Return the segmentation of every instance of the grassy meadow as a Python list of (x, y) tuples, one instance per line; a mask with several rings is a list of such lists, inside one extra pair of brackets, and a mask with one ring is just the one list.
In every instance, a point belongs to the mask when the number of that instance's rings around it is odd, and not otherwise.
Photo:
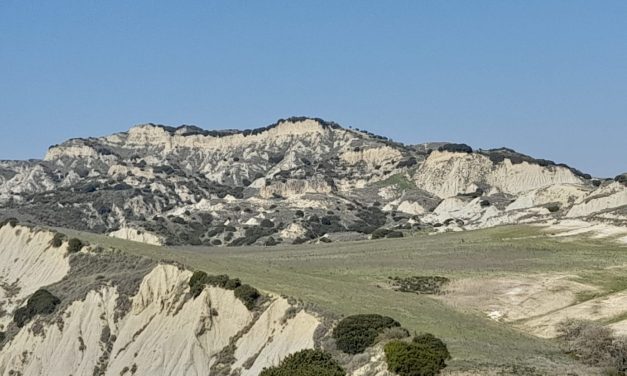
[[(504, 323), (494, 322), (481, 313), (455, 309), (433, 297), (393, 291), (386, 287), (389, 276), (443, 276), (451, 279), (559, 273), (572, 274), (574, 279), (600, 288), (596, 295), (627, 289), (627, 277), (621, 267), (627, 265), (627, 247), (599, 239), (551, 237), (536, 226), (506, 226), (482, 230), (432, 235), (417, 233), (407, 238), (312, 245), (288, 245), (273, 247), (161, 247), (62, 229), (69, 236), (76, 236), (95, 244), (121, 249), (132, 254), (146, 256), (159, 260), (171, 260), (213, 274), (228, 274), (265, 291), (296, 297), (324, 311), (339, 315), (362, 313), (377, 313), (393, 317), (411, 331), (432, 333), (446, 341), (454, 358), (450, 363), (450, 369), (474, 368), (483, 365), (530, 365), (553, 368), (560, 365), (573, 364), (573, 360), (562, 354), (555, 342), (526, 334)], [(581, 296), (582, 301), (595, 296)]]

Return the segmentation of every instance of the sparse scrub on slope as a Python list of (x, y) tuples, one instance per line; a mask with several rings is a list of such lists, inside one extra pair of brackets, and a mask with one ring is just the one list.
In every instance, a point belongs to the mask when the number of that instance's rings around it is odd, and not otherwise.
[(560, 337), (564, 342), (566, 352), (573, 355), (583, 363), (588, 365), (605, 368), (610, 375), (624, 375), (627, 371), (627, 338), (615, 336), (612, 329), (594, 321), (569, 319), (560, 323), (557, 329)]
[(195, 271), (189, 281), (190, 291), (191, 294), (194, 298), (200, 295), (205, 286), (212, 286), (226, 289), (233, 290), (236, 297), (251, 311), (256, 306), (257, 302), (261, 295), (258, 290), (247, 284), (242, 284), (240, 280), (236, 278), (232, 279), (227, 275), (209, 275), (202, 271)]
[(308, 349), (290, 355), (281, 361), (278, 366), (264, 369), (259, 376), (343, 376), (347, 374), (338, 363), (329, 354), (319, 350)]

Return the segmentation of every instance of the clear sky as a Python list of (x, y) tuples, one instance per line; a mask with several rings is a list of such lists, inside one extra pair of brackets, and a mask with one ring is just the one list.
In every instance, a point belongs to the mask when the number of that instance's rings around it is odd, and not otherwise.
[(432, 141), (465, 142), (476, 148), (507, 146), (536, 157), (567, 163), (598, 176), (613, 176), (627, 169), (627, 1), (580, 1), (576, 0), (486, 1), (322, 1), (226, 1), (54, 1), (0, 0), (0, 159), (42, 158), (48, 146), (72, 137), (98, 136), (124, 130), (135, 124), (152, 122), (170, 125), (194, 124), (207, 129), (260, 127), (293, 115), (314, 116), (365, 129), (408, 143)]

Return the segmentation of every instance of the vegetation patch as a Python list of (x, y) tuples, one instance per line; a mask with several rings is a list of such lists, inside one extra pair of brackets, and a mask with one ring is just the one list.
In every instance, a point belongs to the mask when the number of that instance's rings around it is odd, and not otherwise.
[(350, 354), (356, 354), (361, 353), (367, 348), (374, 344), (378, 336), (386, 329), (394, 327), (400, 327), (400, 323), (389, 317), (375, 314), (360, 314), (346, 317), (340, 321), (333, 331), (333, 337), (336, 341), (337, 347), (344, 352)]
[(375, 230), (371, 235), (371, 239), (393, 238), (401, 238), (404, 236), (402, 232), (401, 231), (382, 228)]
[(20, 222), (15, 218), (8, 218), (0, 222), (0, 228), (3, 227), (7, 224), (14, 228)]
[(80, 251), (83, 247), (84, 245), (81, 240), (80, 240), (76, 238), (73, 238), (69, 240), (67, 250), (68, 248), (68, 252), (72, 253), (76, 253)]
[(406, 292), (411, 292), (419, 294), (441, 294), (444, 286), (450, 282), (448, 278), (440, 276), (414, 276), (410, 277), (389, 277), (392, 287), (395, 291)]
[(627, 372), (627, 337), (618, 337), (614, 335), (612, 329), (594, 321), (569, 319), (560, 323), (557, 329), (561, 339), (564, 341), (564, 350), (575, 357), (583, 363), (591, 366), (602, 367), (606, 369), (606, 374), (611, 375), (625, 375)]
[(239, 299), (250, 311), (255, 307), (258, 300), (261, 295), (258, 290), (247, 284), (242, 284), (238, 278), (231, 279), (228, 275), (209, 275), (202, 271), (195, 271), (189, 281), (190, 291), (191, 295), (195, 298), (200, 295), (206, 285), (227, 289), (234, 291), (235, 297)]
[(307, 349), (290, 355), (283, 359), (278, 367), (266, 368), (260, 373), (260, 376), (345, 376), (346, 372), (342, 368), (329, 354), (320, 350)]
[(55, 248), (59, 248), (62, 244), (64, 239), (65, 239), (65, 235), (61, 233), (55, 233), (54, 237), (53, 238), (50, 243), (51, 246)]
[(430, 334), (424, 334), (415, 337), (411, 343), (396, 340), (392, 341), (385, 345), (384, 350), (389, 371), (397, 374), (400, 376), (430, 376), (439, 374), (442, 369), (446, 367), (446, 360), (451, 359), (446, 345), (441, 340)]
[(28, 300), (27, 305), (16, 310), (14, 316), (14, 321), (18, 327), (22, 327), (36, 315), (44, 315), (53, 313), (56, 307), (61, 302), (60, 299), (53, 295), (48, 291), (44, 289), (38, 289)]

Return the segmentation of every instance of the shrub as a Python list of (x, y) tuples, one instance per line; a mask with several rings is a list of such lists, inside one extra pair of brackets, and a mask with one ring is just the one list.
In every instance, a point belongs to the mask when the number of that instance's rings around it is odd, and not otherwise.
[(295, 212), (295, 216), (298, 218), (303, 218), (304, 216), (304, 212), (301, 210), (296, 210)]
[(443, 359), (447, 360), (451, 358), (450, 354), (446, 345), (442, 340), (429, 333), (424, 333), (414, 337), (412, 342), (415, 344), (428, 347), (430, 349), (437, 355)]
[(560, 337), (565, 343), (565, 351), (573, 355), (582, 362), (588, 365), (601, 367), (605, 367), (613, 372), (624, 375), (627, 370), (627, 338), (614, 336), (612, 329), (592, 321), (568, 319), (558, 324), (557, 331)]
[(267, 219), (263, 219), (260, 224), (260, 226), (267, 228), (273, 228), (274, 226), (274, 224), (271, 220)]
[(337, 347), (344, 352), (350, 354), (355, 354), (363, 352), (366, 348), (374, 344), (378, 335), (386, 329), (394, 327), (400, 327), (400, 323), (389, 317), (373, 314), (356, 315), (349, 316), (340, 321), (333, 331), (333, 337), (336, 341)]
[(79, 252), (83, 247), (84, 245), (81, 240), (80, 240), (76, 238), (73, 238), (69, 240), (67, 250), (68, 248), (68, 252), (73, 253)]
[(245, 284), (238, 287), (234, 290), (235, 296), (242, 301), (245, 306), (250, 310), (251, 310), (255, 307), (257, 300), (260, 296), (259, 291), (249, 285)]
[(8, 218), (0, 222), (0, 228), (3, 227), (7, 224), (9, 224), (12, 228), (16, 227), (16, 225), (20, 222), (15, 218)]
[[(400, 341), (392, 341), (385, 345), (384, 350), (389, 371), (397, 374), (400, 376), (431, 376), (439, 374), (442, 369), (446, 367), (445, 360), (451, 357), (448, 354), (448, 350), (444, 353), (437, 343), (434, 348), (429, 344), (433, 341), (428, 340), (423, 344), (421, 339), (419, 342), (408, 343)], [(442, 343), (445, 350), (447, 346)]]
[(413, 292), (419, 294), (441, 294), (443, 286), (450, 282), (449, 278), (438, 276), (413, 276), (411, 277), (389, 277), (392, 283), (392, 287), (395, 291), (406, 292)]
[(256, 302), (260, 295), (258, 291), (249, 285), (243, 285), (238, 277), (232, 279), (227, 275), (209, 275), (202, 271), (195, 271), (189, 281), (190, 291), (191, 295), (195, 298), (199, 296), (206, 285), (232, 290), (233, 290), (236, 297), (241, 300), (248, 309), (254, 308)]
[(54, 237), (53, 238), (50, 243), (51, 246), (55, 248), (59, 248), (62, 244), (64, 239), (65, 239), (65, 235), (61, 233), (55, 233)]
[(23, 327), (30, 319), (39, 314), (51, 314), (55, 309), (58, 304), (60, 304), (60, 299), (53, 295), (48, 291), (44, 289), (38, 289), (28, 300), (26, 306), (16, 310), (13, 319), (18, 327)]
[(392, 231), (387, 234), (386, 238), (400, 238), (404, 237), (403, 233), (400, 231)]
[(264, 243), (264, 246), (274, 246), (278, 244), (277, 239), (276, 241), (273, 237), (268, 237)]
[(549, 211), (549, 212), (554, 213), (559, 211), (560, 209), (560, 205), (557, 203), (550, 203), (552, 204), (547, 204), (546, 207)]
[(450, 143), (452, 144), (447, 144), (442, 146), (438, 148), (438, 151), (442, 152), (443, 151), (451, 152), (464, 153), (472, 153), (473, 149), (469, 146), (465, 144), (460, 144)]
[(278, 366), (264, 369), (259, 376), (346, 376), (345, 372), (335, 360), (327, 353), (320, 350), (307, 349), (290, 355), (283, 359)]
[(371, 233), (371, 239), (380, 239), (385, 237), (390, 233), (390, 229), (380, 228)]

